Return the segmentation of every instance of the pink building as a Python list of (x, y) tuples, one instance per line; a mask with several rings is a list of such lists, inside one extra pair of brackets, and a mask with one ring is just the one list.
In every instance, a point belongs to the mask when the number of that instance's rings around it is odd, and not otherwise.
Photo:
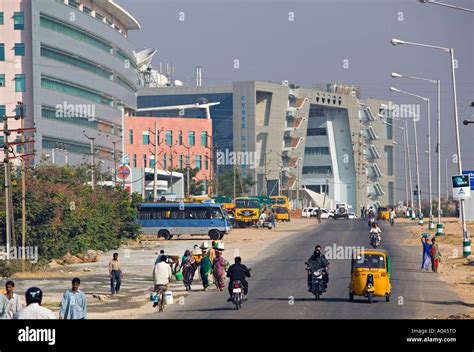
[(155, 166), (154, 149), (154, 123), (157, 122), (158, 138), (158, 168), (162, 170), (177, 169), (185, 169), (189, 159), (190, 168), (196, 168), (201, 169), (195, 177), (199, 180), (211, 180), (212, 164), (211, 154), (212, 138), (212, 123), (210, 119), (200, 118), (130, 116), (125, 118), (125, 154), (129, 156), (130, 166), (140, 168), (150, 168)]

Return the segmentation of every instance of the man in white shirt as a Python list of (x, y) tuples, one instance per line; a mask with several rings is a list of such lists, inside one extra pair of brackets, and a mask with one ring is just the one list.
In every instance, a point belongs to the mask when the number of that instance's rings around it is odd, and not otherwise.
[(7, 319), (12, 319), (15, 313), (19, 312), (22, 308), (20, 297), (18, 294), (14, 293), (15, 285), (13, 281), (7, 281), (5, 285), (6, 291), (5, 296), (8, 301)]
[(42, 292), (40, 288), (36, 287), (31, 287), (26, 291), (25, 295), (27, 306), (18, 312), (13, 316), (13, 319), (57, 319), (51, 310), (48, 309), (41, 306), (42, 298)]
[(153, 273), (153, 277), (155, 288), (156, 291), (157, 287), (158, 286), (167, 286), (169, 283), (172, 277), (172, 271), (170, 265), (166, 263), (167, 257), (166, 255), (163, 255), (160, 262), (155, 265), (154, 268)]

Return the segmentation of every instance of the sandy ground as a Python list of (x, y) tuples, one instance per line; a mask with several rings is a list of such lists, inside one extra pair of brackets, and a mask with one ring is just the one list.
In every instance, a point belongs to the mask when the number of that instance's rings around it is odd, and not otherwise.
[[(42, 287), (44, 294), (44, 305), (52, 310), (58, 316), (59, 305), (63, 292), (70, 287), (70, 282), (73, 277), (81, 277), (81, 288), (86, 294), (88, 301), (88, 319), (132, 319), (142, 315), (155, 312), (149, 299), (149, 294), (152, 288), (152, 273), (154, 261), (160, 249), (164, 249), (166, 254), (182, 256), (186, 249), (192, 249), (194, 244), (200, 244), (204, 241), (211, 242), (207, 236), (185, 236), (171, 241), (157, 240), (152, 237), (144, 237), (141, 241), (128, 243), (117, 250), (103, 253), (99, 262), (69, 265), (56, 267), (40, 272), (33, 272), (17, 273), (13, 278), (16, 284), (18, 294), (24, 292), (28, 287), (35, 286)], [(292, 219), (291, 223), (284, 223), (278, 222), (276, 229), (233, 229), (230, 234), (225, 236), (222, 242), (225, 246), (224, 257), (231, 261), (234, 256), (240, 255), (245, 262), (257, 257), (266, 247), (274, 242), (289, 236), (297, 236), (300, 232), (317, 225), (317, 221), (313, 219)], [(110, 296), (107, 264), (111, 259), (113, 252), (118, 252), (122, 263), (124, 276), (120, 293), (114, 297)], [(191, 292), (186, 292), (181, 282), (171, 282), (170, 289), (173, 293), (175, 303), (184, 299), (195, 290), (203, 290), (197, 272)], [(2, 278), (2, 287), (7, 278)]]
[[(462, 227), (460, 221), (456, 218), (442, 218), (445, 236), (436, 236), (436, 237), (442, 256), (442, 260), (440, 264), (439, 271), (440, 278), (452, 285), (454, 290), (465, 303), (470, 306), (469, 310), (470, 318), (474, 318), (474, 258), (472, 255), (468, 258), (463, 258), (462, 241)], [(408, 219), (397, 219), (396, 224), (403, 227), (410, 235), (404, 244), (406, 244), (420, 247), (420, 266), (421, 264), (421, 234), (425, 232), (435, 236), (436, 230), (428, 230), (426, 220), (423, 226), (418, 225), (416, 221), (412, 221)], [(470, 235), (474, 234), (474, 224), (468, 224), (468, 231)], [(447, 317), (438, 317), (442, 319)]]

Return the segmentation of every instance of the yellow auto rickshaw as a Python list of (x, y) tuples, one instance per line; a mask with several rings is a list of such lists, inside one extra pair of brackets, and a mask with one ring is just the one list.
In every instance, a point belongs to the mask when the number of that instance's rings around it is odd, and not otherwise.
[(355, 252), (351, 262), (351, 279), (349, 287), (349, 298), (352, 302), (354, 299), (354, 295), (367, 297), (370, 304), (374, 297), (385, 297), (386, 301), (389, 302), (391, 293), (390, 274), (391, 266), (389, 253), (384, 250), (373, 249), (375, 250), (364, 250)]
[(378, 210), (377, 219), (380, 220), (389, 220), (390, 209), (386, 207), (380, 207)]

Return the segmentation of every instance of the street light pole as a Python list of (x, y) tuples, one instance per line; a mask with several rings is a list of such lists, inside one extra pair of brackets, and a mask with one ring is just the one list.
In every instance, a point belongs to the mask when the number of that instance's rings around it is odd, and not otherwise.
[[(393, 38), (391, 41), (392, 45), (398, 45), (405, 44), (441, 50), (450, 54), (451, 64), (452, 83), (453, 93), (453, 102), (455, 123), (457, 158), (458, 170), (458, 174), (461, 175), (462, 173), (462, 161), (460, 140), (459, 131), (459, 121), (457, 103), (456, 81), (455, 70), (454, 52), (454, 48), (449, 48), (405, 41)], [(465, 207), (464, 198), (460, 198), (460, 212), (462, 224), (463, 238), (463, 256), (468, 257), (471, 253), (471, 244), (467, 228), (465, 213)]]
[(90, 167), (91, 169), (91, 189), (94, 190), (95, 190), (95, 141), (96, 137), (90, 137), (85, 134), (85, 131), (83, 131), (85, 137), (90, 141), (91, 157)]
[(474, 11), (473, 9), (466, 8), (454, 5), (444, 3), (433, 0), (417, 0), (421, 3), (427, 3), (441, 6), (449, 8), (454, 9), (460, 10), (473, 13)]

